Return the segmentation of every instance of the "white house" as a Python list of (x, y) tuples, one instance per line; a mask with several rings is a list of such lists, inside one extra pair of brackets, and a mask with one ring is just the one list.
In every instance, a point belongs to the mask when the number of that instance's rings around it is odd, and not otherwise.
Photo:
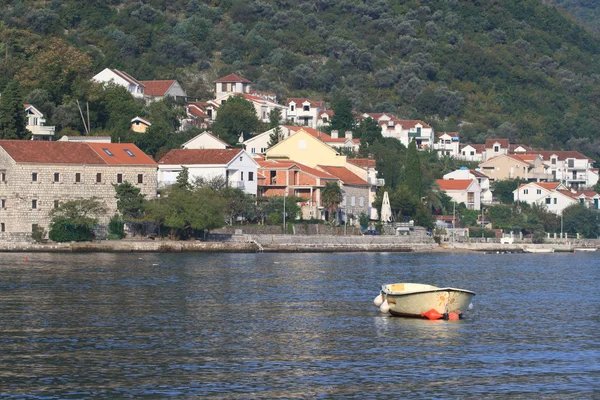
[(490, 204), (493, 199), (493, 195), (490, 189), (490, 181), (488, 177), (480, 171), (469, 169), (465, 167), (462, 167), (459, 169), (451, 172), (444, 175), (443, 178), (445, 180), (471, 180), (476, 179), (480, 187), (481, 193), (481, 202), (485, 204)]
[(45, 121), (43, 114), (36, 108), (30, 104), (24, 104), (27, 120), (26, 129), (32, 133), (31, 140), (40, 140), (53, 141), (55, 132), (55, 126), (44, 126)]
[(484, 144), (460, 144), (460, 151), (456, 158), (467, 161), (474, 161), (479, 162), (484, 160), (486, 152)]
[(143, 98), (145, 86), (139, 81), (134, 78), (125, 72), (116, 69), (106, 68), (100, 72), (93, 77), (92, 80), (101, 83), (107, 84), (112, 82), (113, 83), (125, 87), (134, 97), (139, 98)]
[[(253, 95), (243, 93), (245, 94), (241, 94), (245, 99), (253, 104), (257, 117), (263, 122), (269, 122), (269, 119), (271, 111), (277, 108), (281, 110), (282, 120), (285, 121), (287, 117), (286, 116), (286, 107), (269, 100)], [(234, 96), (241, 95), (239, 93), (229, 93), (217, 98), (215, 101), (218, 105), (224, 104), (227, 100), (233, 96)]]
[(598, 171), (593, 168), (593, 160), (576, 151), (536, 151), (531, 154), (537, 154), (541, 157), (543, 162), (548, 168), (548, 173), (551, 174), (553, 180), (559, 181), (563, 183), (567, 186), (578, 187), (593, 187), (598, 181)]
[(433, 146), (439, 156), (444, 156), (457, 157), (460, 153), (460, 140), (458, 132), (444, 132), (437, 135), (437, 140)]
[(475, 179), (455, 179), (451, 180), (439, 179), (435, 182), (437, 182), (441, 190), (443, 191), (457, 203), (464, 203), (468, 209), (475, 210), (481, 210), (481, 190), (478, 181)]
[(210, 132), (204, 132), (185, 142), (181, 147), (184, 149), (225, 149), (233, 147), (226, 142), (219, 138), (215, 136)]
[(398, 140), (407, 147), (410, 142), (414, 140), (416, 141), (417, 148), (423, 150), (433, 148), (434, 140), (434, 133), (433, 128), (422, 121), (418, 120), (401, 120), (390, 114), (382, 113), (366, 113), (358, 116), (358, 120), (370, 117), (377, 121), (382, 130), (382, 137), (392, 137)]
[(158, 163), (158, 182), (159, 188), (175, 183), (178, 175), (184, 167), (188, 168), (190, 184), (194, 182), (198, 177), (209, 180), (221, 176), (229, 187), (238, 188), (249, 194), (257, 195), (257, 173), (259, 165), (247, 152), (241, 149), (176, 149), (168, 152)]
[(144, 93), (144, 97), (149, 101), (156, 101), (168, 96), (172, 97), (176, 99), (184, 99), (188, 97), (185, 92), (179, 83), (175, 80), (149, 80), (147, 81), (139, 81), (145, 86)]
[(290, 123), (309, 127), (316, 128), (319, 126), (319, 118), (322, 112), (326, 111), (325, 103), (321, 101), (315, 101), (305, 98), (289, 98), (286, 103), (287, 109), (287, 119)]
[(547, 210), (556, 214), (561, 215), (564, 209), (576, 203), (580, 203), (589, 208), (598, 209), (599, 207), (600, 195), (593, 191), (578, 191), (568, 188), (563, 184), (559, 182), (532, 182), (527, 184), (523, 184), (513, 192), (513, 197), (515, 202), (524, 202), (530, 204), (544, 205)]
[(219, 98), (227, 94), (233, 93), (238, 94), (250, 94), (252, 82), (233, 73), (221, 78), (220, 78), (215, 81), (215, 98)]

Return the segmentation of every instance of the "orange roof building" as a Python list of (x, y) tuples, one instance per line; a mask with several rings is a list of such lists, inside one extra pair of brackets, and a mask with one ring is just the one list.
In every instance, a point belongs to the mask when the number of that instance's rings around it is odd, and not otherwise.
[(130, 183), (139, 189), (146, 198), (155, 198), (157, 191), (157, 163), (132, 143), (107, 143), (56, 141), (0, 140), (0, 196), (3, 200), (3, 209), (0, 215), (0, 231), (12, 233), (31, 233), (34, 225), (47, 229), (50, 222), (50, 211), (66, 201), (93, 197), (99, 199), (106, 208), (106, 212), (96, 216), (101, 224), (106, 224), (112, 215), (117, 212), (114, 184)]

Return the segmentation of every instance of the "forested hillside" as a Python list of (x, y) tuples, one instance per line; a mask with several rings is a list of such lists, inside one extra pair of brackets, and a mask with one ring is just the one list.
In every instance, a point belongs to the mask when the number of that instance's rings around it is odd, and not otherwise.
[[(405, 119), (419, 118), (433, 125), (437, 130), (460, 131), (464, 141), (481, 142), (489, 136), (502, 136), (538, 147), (575, 148), (600, 160), (600, 37), (576, 24), (565, 12), (536, 0), (488, 0), (470, 1), (448, 0), (238, 0), (157, 0), (137, 1), (117, 0), (97, 1), (93, 0), (11, 1), (1, 11), (0, 90), (13, 78), (20, 80), (26, 100), (35, 102), (59, 129), (84, 130), (74, 103), (98, 96), (87, 89), (88, 79), (104, 67), (120, 68), (138, 79), (177, 79), (192, 97), (210, 98), (214, 79), (233, 72), (252, 80), (256, 89), (276, 92), (280, 98), (305, 96), (329, 101), (335, 96), (350, 98), (355, 109), (366, 112), (392, 112)], [(121, 126), (106, 108), (93, 116), (113, 123), (92, 122), (92, 128), (109, 130)]]
[(595, 32), (600, 32), (600, 3), (596, 0), (545, 0), (546, 3), (555, 5), (565, 10), (584, 25)]

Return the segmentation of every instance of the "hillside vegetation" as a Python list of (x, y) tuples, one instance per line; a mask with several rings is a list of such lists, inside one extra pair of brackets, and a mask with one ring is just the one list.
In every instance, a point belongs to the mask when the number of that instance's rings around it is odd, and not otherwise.
[(564, 12), (539, 0), (486, 0), (470, 1), (448, 0), (294, 0), (198, 0), (96, 1), (92, 0), (38, 1), (11, 1), (0, 12), (2, 42), (0, 68), (0, 89), (15, 77), (22, 83), (26, 99), (41, 102), (51, 124), (83, 132), (74, 102), (89, 98), (87, 81), (105, 66), (122, 69), (138, 79), (177, 79), (190, 95), (202, 99), (210, 98), (215, 78), (234, 72), (253, 81), (255, 89), (276, 92), (280, 98), (304, 96), (330, 101), (334, 96), (349, 97), (355, 109), (364, 112), (392, 112), (403, 118), (419, 118), (431, 124), (438, 130), (461, 131), (463, 141), (481, 142), (487, 137), (500, 136), (544, 148), (574, 148), (600, 160), (600, 39), (591, 31), (583, 28)]

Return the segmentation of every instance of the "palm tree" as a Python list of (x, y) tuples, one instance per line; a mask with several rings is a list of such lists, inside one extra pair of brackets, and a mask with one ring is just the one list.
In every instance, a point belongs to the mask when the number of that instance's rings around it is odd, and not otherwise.
[(321, 198), (322, 204), (326, 207), (329, 212), (329, 219), (331, 220), (334, 213), (343, 199), (343, 195), (341, 187), (337, 183), (333, 182), (327, 182), (325, 186), (321, 192)]

